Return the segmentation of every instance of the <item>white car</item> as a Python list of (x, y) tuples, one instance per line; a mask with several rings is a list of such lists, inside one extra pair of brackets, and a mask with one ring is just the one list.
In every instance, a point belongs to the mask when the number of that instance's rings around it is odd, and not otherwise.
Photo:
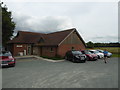
[(99, 59), (104, 58), (104, 54), (96, 50), (89, 50), (90, 52), (96, 54), (97, 55)]
[[(112, 55), (112, 53), (108, 52), (107, 57), (111, 57)], [(102, 53), (105, 51), (103, 50), (96, 50)]]

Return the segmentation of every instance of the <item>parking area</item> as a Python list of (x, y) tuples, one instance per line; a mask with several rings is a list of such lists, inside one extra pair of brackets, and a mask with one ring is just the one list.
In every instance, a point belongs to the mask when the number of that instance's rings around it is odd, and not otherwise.
[(68, 61), (54, 62), (50, 62), (48, 61), (35, 58), (31, 58), (25, 59), (25, 58), (23, 59), (17, 59), (16, 65), (15, 67), (5, 68), (2, 69), (2, 87), (5, 88), (117, 88), (118, 86), (118, 58), (109, 58), (107, 64), (105, 64), (103, 60), (100, 59), (96, 61), (88, 61), (85, 63), (73, 63)]

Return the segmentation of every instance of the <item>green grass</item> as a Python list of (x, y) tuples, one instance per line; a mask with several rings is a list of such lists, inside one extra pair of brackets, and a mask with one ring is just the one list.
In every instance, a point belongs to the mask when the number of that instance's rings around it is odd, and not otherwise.
[(120, 54), (113, 54), (112, 57), (120, 57)]
[(40, 56), (47, 59), (58, 60), (62, 60), (64, 58), (58, 57), (52, 57), (44, 56)]

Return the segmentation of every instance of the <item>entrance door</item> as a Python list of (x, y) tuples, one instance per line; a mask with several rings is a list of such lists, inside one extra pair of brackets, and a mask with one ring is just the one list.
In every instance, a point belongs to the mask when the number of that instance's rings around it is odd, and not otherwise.
[(28, 45), (28, 55), (31, 55), (31, 45)]
[(42, 56), (42, 47), (39, 48), (40, 52), (40, 56)]

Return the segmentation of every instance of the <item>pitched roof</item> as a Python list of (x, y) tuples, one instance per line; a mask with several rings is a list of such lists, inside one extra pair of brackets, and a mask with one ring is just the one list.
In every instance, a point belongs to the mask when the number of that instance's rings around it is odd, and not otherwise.
[[(77, 29), (74, 28), (72, 29), (70, 29), (62, 31), (55, 32), (46, 34), (41, 33), (27, 32), (23, 31), (19, 31), (17, 36), (12, 40), (7, 43), (31, 43), (39, 45), (50, 46), (54, 46), (58, 45), (71, 33)], [(38, 43), (41, 38), (45, 41), (43, 42), (45, 43), (41, 44)], [(83, 39), (81, 37), (79, 38)], [(82, 39), (83, 42), (84, 44), (84, 42)]]
[(52, 33), (46, 34), (43, 35), (43, 36), (45, 40), (45, 44), (43, 45), (59, 45), (59, 44), (63, 39), (64, 41), (64, 38), (70, 34), (74, 29), (70, 29), (68, 30), (60, 31)]
[(42, 33), (26, 32), (24, 31), (18, 31), (18, 33), (16, 37), (14, 38), (12, 38), (14, 39), (7, 42), (10, 43), (37, 43), (38, 41), (42, 36), (41, 37)]

